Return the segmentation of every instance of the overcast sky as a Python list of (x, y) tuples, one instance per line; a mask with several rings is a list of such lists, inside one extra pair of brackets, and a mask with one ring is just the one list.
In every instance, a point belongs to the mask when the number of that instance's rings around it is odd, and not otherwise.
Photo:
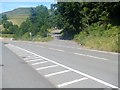
[(1, 9), (0, 7), (0, 13), (12, 10), (16, 8), (23, 7), (35, 7), (39, 5), (43, 5), (47, 7), (47, 8), (51, 8), (50, 7), (51, 4), (57, 2), (54, 0), (3, 0), (5, 1), (2, 0), (2, 3), (0, 0), (0, 5)]

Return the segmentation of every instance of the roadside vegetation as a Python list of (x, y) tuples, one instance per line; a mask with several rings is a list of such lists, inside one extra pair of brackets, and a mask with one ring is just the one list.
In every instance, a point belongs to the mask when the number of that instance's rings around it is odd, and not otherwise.
[[(51, 23), (49, 22), (50, 20), (49, 18), (50, 14), (48, 9), (46, 9), (48, 8), (42, 5), (39, 6), (35, 7), (37, 8), (31, 8), (30, 11), (31, 12), (28, 18), (18, 26), (19, 25), (15, 25), (13, 24), (19, 22), (19, 23), (22, 21), (17, 20), (20, 19), (20, 15), (16, 20), (14, 16), (13, 20), (14, 18), (17, 22), (13, 22), (13, 21), (11, 17), (9, 17), (9, 20), (6, 14), (2, 15), (2, 24), (4, 28), (2, 31), (2, 34), (6, 34), (4, 35), (8, 34), (8, 37), (11, 33), (13, 37), (14, 38), (18, 40), (27, 40), (36, 41), (40, 41), (45, 42), (43, 41), (48, 41), (52, 40), (52, 36), (51, 38), (50, 33)], [(26, 15), (25, 18), (27, 17)]]
[(59, 13), (60, 13), (61, 19), (62, 19), (64, 24), (62, 34), (64, 39), (73, 39), (84, 46), (89, 47), (87, 48), (92, 48), (101, 50), (117, 52), (120, 52), (119, 46), (120, 46), (119, 42), (120, 28), (120, 15), (119, 13), (120, 3), (106, 2), (98, 2), (100, 3), (94, 2), (95, 3), (87, 2), (80, 3), (78, 2), (71, 2), (67, 3), (59, 2), (57, 5)]
[(51, 4), (51, 9), (46, 9), (48, 8), (42, 5), (29, 9), (30, 10), (30, 14), (29, 15), (25, 21), (18, 25), (13, 24), (13, 23), (17, 22), (11, 18), (11, 20), (8, 20), (8, 17), (4, 14), (2, 17), (2, 24), (4, 28), (2, 31), (3, 34), (13, 34), (13, 37), (16, 39), (24, 40), (41, 41), (47, 41), (52, 40), (51, 34), (51, 28), (62, 29), (61, 34), (62, 34), (62, 38), (60, 39), (64, 39), (73, 40), (88, 48), (90, 48), (108, 51), (116, 52), (120, 52), (119, 46), (120, 46), (119, 40), (120, 30), (120, 15), (119, 13), (120, 3), (114, 2), (57, 2), (57, 4)]
[(109, 26), (112, 24), (108, 24), (107, 28), (105, 29), (102, 25), (98, 25), (97, 23), (95, 24), (94, 24), (86, 28), (85, 29), (85, 30), (76, 35), (75, 34), (74, 40), (83, 45), (89, 48), (97, 49), (102, 50), (109, 51), (118, 52), (119, 49), (118, 48), (119, 42), (118, 37), (118, 33), (120, 33), (120, 26)]
[(1, 34), (1, 37), (4, 38), (13, 38), (14, 35), (12, 34)]

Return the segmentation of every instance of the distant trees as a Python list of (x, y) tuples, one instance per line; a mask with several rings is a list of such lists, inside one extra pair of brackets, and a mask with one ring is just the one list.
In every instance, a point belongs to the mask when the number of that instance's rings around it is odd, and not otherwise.
[(28, 19), (27, 17), (27, 20), (23, 22), (20, 26), (19, 28), (17, 25), (13, 25), (13, 23), (9, 21), (8, 20), (7, 16), (4, 14), (2, 17), (2, 24), (4, 28), (4, 31), (2, 31), (3, 33), (10, 34), (14, 34), (15, 38), (22, 39), (22, 37), (27, 38), (31, 37), (29, 35), (30, 31), (32, 33), (32, 37), (34, 37), (38, 35), (38, 36), (43, 37), (47, 37), (49, 32), (48, 31), (49, 28), (53, 27), (53, 25), (51, 21), (54, 19), (52, 18), (51, 17), (51, 16), (54, 17), (53, 15), (50, 16), (50, 10), (46, 9), (48, 8), (42, 5), (39, 6), (35, 7), (36, 8), (31, 8), (31, 13), (29, 17)]
[(9, 21), (8, 20), (7, 16), (8, 15), (4, 14), (2, 16), (2, 24), (4, 28), (5, 29), (1, 32), (4, 34), (13, 34), (17, 31), (15, 30), (18, 30), (18, 26), (17, 25), (13, 25), (13, 23)]
[(34, 37), (38, 35), (42, 37), (47, 37), (48, 33), (48, 27), (49, 29), (51, 25), (49, 24), (52, 22), (49, 22), (49, 12), (47, 8), (48, 7), (46, 7), (42, 5), (38, 6), (34, 8), (31, 8), (31, 13), (28, 19), (20, 25), (18, 33), (17, 31), (16, 34), (20, 33), (19, 34), (21, 35), (15, 35), (19, 37), (17, 38), (21, 38), (23, 36), (27, 38), (31, 36), (29, 36), (30, 31), (32, 33), (32, 37)]
[[(78, 34), (82, 31), (83, 31), (88, 27), (95, 23), (99, 23), (97, 24), (102, 25), (106, 28), (110, 23), (115, 24), (119, 24), (120, 17), (119, 13), (120, 3), (104, 2), (105, 3), (99, 2), (58, 2), (57, 4), (53, 4), (52, 3), (51, 8), (49, 11), (46, 6), (41, 5), (34, 8), (31, 8), (31, 13), (29, 17), (26, 21), (21, 24), (20, 27), (13, 25), (13, 23), (8, 21), (8, 19), (6, 15), (4, 14), (2, 17), (2, 23), (5, 29), (5, 31), (3, 32), (11, 33), (15, 34), (16, 37), (20, 38), (24, 35), (25, 37), (29, 36), (28, 33), (30, 32), (32, 33), (32, 37), (34, 37), (37, 35), (41, 36), (42, 37), (47, 37), (48, 33), (48, 29), (53, 27), (53, 28), (57, 27), (59, 29), (63, 29), (62, 34), (63, 32), (63, 36), (73, 38), (74, 36), (74, 35)], [(26, 35), (28, 36), (25, 36)]]
[(2, 23), (6, 21), (8, 20), (6, 19), (8, 19), (6, 14), (3, 14), (2, 17)]

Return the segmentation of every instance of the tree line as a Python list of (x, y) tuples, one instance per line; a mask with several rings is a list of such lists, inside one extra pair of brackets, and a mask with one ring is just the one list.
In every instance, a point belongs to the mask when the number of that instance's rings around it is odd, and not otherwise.
[(64, 36), (70, 37), (69, 36), (72, 38), (74, 37), (74, 35), (78, 34), (86, 28), (92, 25), (93, 24), (98, 23), (99, 25), (103, 25), (106, 29), (108, 24), (116, 25), (120, 25), (119, 20), (120, 22), (120, 15), (119, 13), (120, 3), (116, 2), (58, 2), (56, 6), (57, 6), (57, 9), (60, 15), (61, 20), (63, 21), (64, 25), (62, 28), (63, 28), (63, 32)]
[(18, 26), (17, 25), (13, 25), (13, 23), (7, 20), (9, 19), (7, 17), (5, 13), (3, 16), (2, 14), (2, 22), (1, 22), (4, 28), (4, 30), (2, 30), (2, 34), (13, 34), (18, 30)]
[[(16, 38), (20, 38), (25, 37), (23, 38), (27, 38), (31, 37), (29, 35), (30, 31), (32, 33), (32, 37), (37, 37), (35, 36), (41, 37), (45, 37), (49, 36), (49, 32), (48, 29), (53, 28), (63, 29), (61, 33), (62, 33), (63, 38), (73, 39), (75, 36), (81, 33), (81, 38), (86, 38), (84, 37), (91, 35), (89, 34), (98, 35), (102, 35), (104, 32), (106, 30), (113, 26), (117, 25), (118, 27), (120, 24), (120, 15), (119, 13), (120, 3), (114, 2), (57, 2), (57, 4), (51, 4), (51, 9), (46, 9), (48, 8), (42, 5), (41, 5), (34, 8), (31, 8), (31, 13), (29, 17), (29, 18), (18, 27), (17, 25), (13, 25), (12, 22), (9, 22), (6, 15), (3, 15), (2, 23), (5, 29), (2, 33), (9, 33), (14, 34), (15, 39)], [(100, 26), (101, 28), (101, 29), (99, 28)]]
[(20, 26), (19, 28), (17, 25), (13, 25), (13, 23), (9, 21), (8, 20), (7, 16), (5, 15), (6, 14), (2, 15), (2, 24), (4, 28), (5, 29), (1, 32), (4, 34), (14, 34), (14, 38), (19, 39), (29, 39), (30, 37), (30, 32), (31, 34), (31, 35), (33, 38), (37, 36), (38, 37), (43, 37), (41, 38), (48, 37), (49, 35), (49, 31), (47, 30), (54, 26), (51, 22), (53, 18), (52, 19), (53, 15), (53, 14), (51, 10), (50, 10), (46, 7), (42, 5), (38, 6), (34, 8), (31, 8), (31, 12), (30, 10), (31, 13), (29, 17), (30, 18), (25, 19), (27, 20), (23, 22)]

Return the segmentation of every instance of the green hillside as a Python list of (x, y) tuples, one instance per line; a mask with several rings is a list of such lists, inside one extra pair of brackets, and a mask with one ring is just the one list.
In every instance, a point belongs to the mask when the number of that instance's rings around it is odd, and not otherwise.
[[(26, 17), (27, 19), (30, 14), (30, 12), (31, 8), (18, 8), (11, 11), (6, 12), (2, 13), (7, 15), (9, 21), (13, 22), (13, 24), (19, 25), (24, 21), (26, 20)], [(2, 15), (3, 14), (0, 14), (0, 19)]]

